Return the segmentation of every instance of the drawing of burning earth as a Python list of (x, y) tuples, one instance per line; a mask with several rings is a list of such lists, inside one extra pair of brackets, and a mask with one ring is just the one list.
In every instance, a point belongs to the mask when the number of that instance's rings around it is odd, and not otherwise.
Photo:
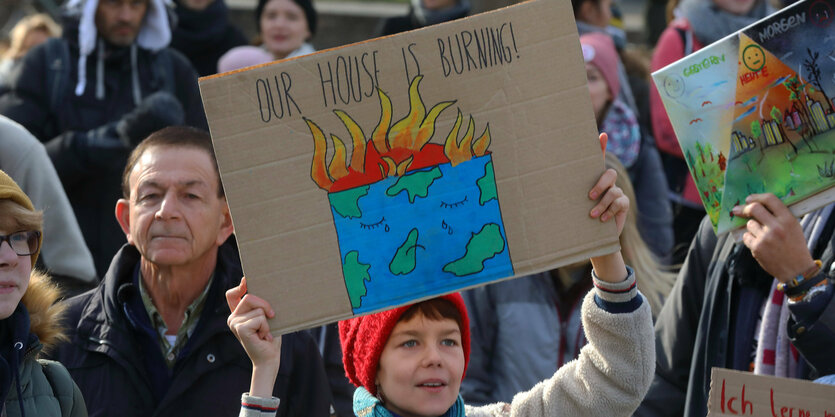
[(345, 143), (335, 135), (330, 135), (333, 148), (330, 163), (326, 157), (328, 142), (322, 129), (311, 120), (305, 118), (315, 144), (311, 175), (316, 185), (327, 191), (337, 233), (346, 288), (355, 314), (369, 312), (514, 275), (500, 210), (491, 154), (487, 150), (490, 144), (489, 123), (479, 137), (474, 137), (475, 122), (470, 116), (463, 138), (459, 141), (463, 120), (460, 110), (444, 144), (430, 143), (439, 116), (456, 101), (439, 102), (427, 112), (419, 92), (420, 76), (416, 76), (409, 86), (410, 113), (392, 125), (392, 105), (388, 96), (378, 88), (381, 113), (379, 122), (368, 140), (360, 126), (346, 113), (340, 110), (333, 111), (350, 133), (353, 150), (348, 158)]

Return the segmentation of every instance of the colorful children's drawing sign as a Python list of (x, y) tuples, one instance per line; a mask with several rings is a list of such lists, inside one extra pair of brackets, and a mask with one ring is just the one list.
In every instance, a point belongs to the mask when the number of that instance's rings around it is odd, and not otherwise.
[(713, 368), (711, 374), (711, 382), (708, 403), (708, 417), (755, 416), (753, 417), (835, 417), (835, 386), (820, 384), (802, 380), (766, 376), (719, 368)]
[[(834, 0), (803, 0), (654, 73), (654, 78), (707, 211), (718, 234), (743, 226), (746, 220), (733, 218), (732, 209), (752, 193), (772, 192), (790, 206), (833, 187), (835, 182), (835, 104), (832, 100), (835, 89), (835, 32), (830, 24)], [(816, 205), (824, 204), (833, 199), (816, 199)], [(814, 209), (815, 205), (804, 205), (804, 210)]]
[(593, 204), (586, 194), (604, 169), (577, 35), (568, 3), (538, 0), (458, 21), (200, 80), (200, 86), (250, 291), (271, 301), (278, 315), (270, 325), (275, 332), (292, 331), (517, 276), (538, 272), (615, 250), (619, 244), (613, 227), (588, 218)]

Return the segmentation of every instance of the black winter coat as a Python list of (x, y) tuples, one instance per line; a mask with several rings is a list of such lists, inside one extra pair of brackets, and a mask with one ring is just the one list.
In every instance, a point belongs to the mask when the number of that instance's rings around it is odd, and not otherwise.
[[(105, 96), (103, 100), (96, 99), (97, 50), (93, 51), (86, 59), (87, 82), (83, 96), (76, 96), (74, 92), (78, 78), (78, 64), (77, 27), (66, 31), (62, 40), (69, 45), (68, 80), (62, 84), (59, 105), (52, 105), (49, 77), (55, 77), (54, 62), (49, 62), (46, 43), (34, 48), (24, 57), (18, 78), (12, 80), (12, 91), (0, 97), (0, 113), (18, 122), (45, 144), (71, 203), (87, 244), (94, 258), (98, 275), (102, 276), (116, 252), (125, 242), (125, 237), (113, 215), (116, 202), (121, 196), (121, 177), (130, 149), (115, 136), (95, 136), (102, 126), (114, 123), (135, 108), (132, 86), (130, 49), (109, 47), (104, 63), (104, 82)], [(169, 49), (171, 71), (164, 71), (174, 87), (174, 94), (183, 106), (186, 125), (208, 129), (197, 84), (197, 76), (190, 64), (181, 54)], [(138, 75), (142, 98), (163, 89), (162, 70), (151, 68), (157, 62), (150, 51), (139, 48), (137, 56)]]
[[(135, 325), (141, 318), (127, 315), (129, 298), (140, 296), (133, 282), (133, 275), (140, 256), (134, 246), (126, 245), (119, 251), (102, 283), (95, 289), (68, 300), (69, 309), (65, 323), (69, 329), (69, 342), (59, 346), (53, 357), (65, 365), (84, 395), (90, 416), (235, 416), (239, 413), (241, 393), (249, 391), (251, 364), (242, 347), (225, 324), (230, 312), (225, 300), (225, 291), (239, 283), (242, 273), (234, 238), (230, 238), (219, 250), (217, 267), (201, 318), (172, 371), (169, 388), (158, 399), (146, 362), (158, 363), (166, 371), (161, 351), (156, 343), (149, 344)], [(278, 416), (324, 417), (329, 415), (331, 395), (321, 358), (314, 342), (306, 333), (295, 333), (283, 335), (281, 364), (273, 394), (281, 400)]]

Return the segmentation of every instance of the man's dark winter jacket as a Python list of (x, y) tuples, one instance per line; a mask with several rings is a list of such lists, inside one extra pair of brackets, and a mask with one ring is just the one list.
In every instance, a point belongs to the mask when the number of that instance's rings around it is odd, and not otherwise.
[[(104, 61), (104, 100), (96, 99), (97, 49), (88, 56), (86, 62), (87, 83), (83, 96), (76, 96), (74, 92), (78, 78), (79, 49), (77, 43), (77, 21), (74, 27), (68, 22), (62, 41), (69, 45), (69, 61), (61, 64), (68, 68), (69, 75), (64, 83), (52, 83), (47, 80), (57, 75), (55, 58), (49, 56), (46, 44), (39, 45), (25, 56), (18, 78), (12, 81), (12, 91), (0, 97), (0, 113), (18, 122), (45, 144), (69, 198), (89, 249), (93, 255), (99, 277), (103, 274), (116, 251), (125, 243), (125, 238), (113, 214), (116, 201), (121, 197), (120, 179), (130, 148), (116, 137), (92, 134), (101, 127), (116, 122), (136, 107), (133, 94), (130, 48), (107, 47), (108, 52)], [(170, 49), (164, 52), (170, 56), (170, 70), (161, 67), (150, 51), (139, 48), (137, 56), (138, 77), (142, 98), (164, 88), (164, 78), (171, 77), (172, 94), (180, 101), (185, 112), (185, 124), (207, 129), (194, 69), (182, 55)], [(49, 85), (62, 85), (59, 103), (53, 106)]]
[[(242, 347), (225, 324), (230, 312), (225, 300), (225, 291), (239, 283), (242, 273), (234, 238), (230, 238), (219, 250), (218, 262), (202, 314), (195, 330), (169, 374), (158, 345), (142, 328), (151, 324), (147, 314), (142, 308), (138, 289), (134, 284), (134, 272), (141, 257), (134, 246), (126, 245), (118, 252), (102, 283), (95, 289), (68, 300), (69, 310), (65, 323), (69, 330), (69, 342), (59, 346), (54, 358), (65, 365), (84, 395), (90, 416), (235, 416), (240, 411), (240, 394), (249, 390), (251, 364)], [(321, 358), (314, 342), (306, 333), (283, 335), (281, 365), (273, 394), (281, 400), (278, 416), (316, 417), (329, 415), (331, 396)], [(135, 307), (137, 301), (142, 311), (134, 315)], [(160, 384), (169, 384), (167, 390), (159, 390)]]
[(215, 0), (205, 9), (201, 11), (194, 11), (183, 6), (182, 1), (176, 1), (177, 26), (172, 32), (172, 38), (171, 47), (178, 50), (188, 58), (200, 76), (211, 75), (217, 73), (217, 62), (223, 54), (234, 47), (244, 45), (248, 43), (242, 32), (228, 21), (228, 9), (223, 0)]
[[(773, 280), (752, 258), (749, 250), (740, 244), (736, 245), (727, 233), (717, 240), (709, 221), (705, 218), (692, 244), (677, 281), (656, 322), (656, 348), (657, 360), (655, 376), (649, 392), (634, 416), (670, 416), (701, 417), (706, 416), (711, 367), (733, 368), (733, 358), (735, 349), (748, 349), (751, 345), (739, 347), (734, 344), (737, 326), (755, 327), (757, 315), (762, 302), (749, 303), (747, 308), (740, 304), (742, 286), (750, 288), (764, 284), (765, 291), (758, 290), (763, 301)], [(792, 343), (812, 368), (809, 376), (835, 374), (835, 362), (832, 358), (832, 348), (835, 344), (835, 299), (830, 299), (819, 317), (805, 318), (801, 324), (790, 318), (788, 332)], [(823, 262), (823, 273), (829, 272), (835, 258), (835, 234), (828, 236), (824, 233), (827, 240), (818, 242), (818, 249), (811, 254)], [(740, 322), (746, 317), (754, 321), (746, 326)]]

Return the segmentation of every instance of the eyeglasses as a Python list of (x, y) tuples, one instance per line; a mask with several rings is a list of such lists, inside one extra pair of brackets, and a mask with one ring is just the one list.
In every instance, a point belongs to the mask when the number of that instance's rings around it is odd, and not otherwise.
[(26, 256), (34, 254), (39, 250), (41, 233), (38, 231), (21, 231), (7, 235), (0, 235), (0, 246), (2, 246), (3, 242), (8, 242), (13, 251), (19, 256)]

